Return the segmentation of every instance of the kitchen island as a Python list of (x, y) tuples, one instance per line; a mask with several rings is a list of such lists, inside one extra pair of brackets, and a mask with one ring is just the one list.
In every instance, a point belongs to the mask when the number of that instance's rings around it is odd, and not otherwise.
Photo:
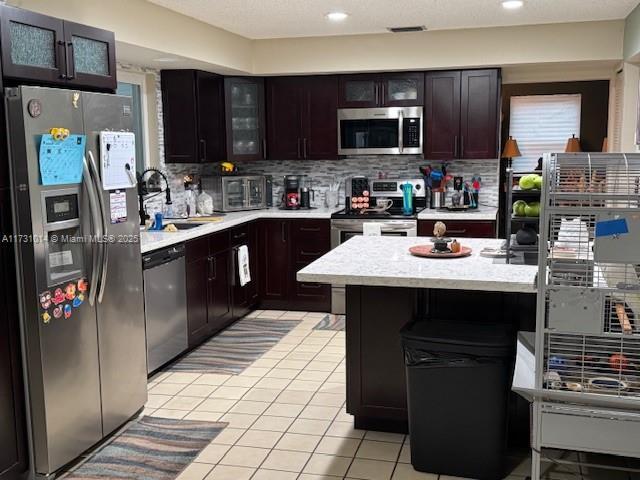
[[(513, 325), (514, 337), (517, 330), (534, 330), (535, 322), (537, 266), (504, 264), (504, 260), (482, 257), (479, 252), (486, 247), (498, 248), (504, 240), (461, 238), (461, 244), (472, 248), (471, 256), (454, 259), (431, 259), (412, 256), (408, 251), (411, 246), (428, 243), (428, 238), (357, 236), (349, 240), (298, 272), (298, 281), (346, 285), (347, 411), (353, 415), (356, 428), (398, 432), (407, 432), (407, 407), (404, 359), (399, 332), (404, 325), (416, 319), (432, 319), (460, 322), (460, 329), (467, 322), (505, 323)], [(516, 423), (528, 428), (528, 406), (522, 405), (521, 416), (527, 416)]]

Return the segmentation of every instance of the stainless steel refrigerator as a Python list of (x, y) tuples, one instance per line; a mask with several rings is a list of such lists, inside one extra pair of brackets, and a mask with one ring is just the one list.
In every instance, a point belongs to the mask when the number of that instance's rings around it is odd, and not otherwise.
[[(12, 194), (20, 311), (33, 467), (34, 474), (47, 475), (58, 470), (120, 427), (143, 407), (147, 399), (144, 306), (136, 189), (124, 187), (116, 190), (104, 190), (102, 182), (100, 131), (124, 132), (132, 129), (130, 98), (120, 96), (49, 88), (24, 86), (5, 91), (12, 185)], [(82, 176), (79, 182), (44, 185), (44, 168), (64, 168), (65, 162), (42, 164), (41, 143), (45, 134), (65, 135), (65, 128), (70, 134), (87, 136), (81, 162)]]

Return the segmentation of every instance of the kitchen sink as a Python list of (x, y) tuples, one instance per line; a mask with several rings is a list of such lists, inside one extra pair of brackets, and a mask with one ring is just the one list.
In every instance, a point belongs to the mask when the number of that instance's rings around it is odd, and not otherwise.
[(203, 225), (203, 223), (190, 222), (186, 223), (173, 223), (178, 230), (188, 230)]

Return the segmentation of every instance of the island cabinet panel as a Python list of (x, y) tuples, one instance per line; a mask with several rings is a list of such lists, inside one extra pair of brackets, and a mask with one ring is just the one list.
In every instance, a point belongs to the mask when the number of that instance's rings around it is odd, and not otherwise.
[[(469, 221), (451, 220), (442, 220), (447, 227), (447, 235), (454, 238), (458, 237), (465, 238), (496, 238), (496, 222), (490, 221), (483, 221), (473, 220)], [(419, 220), (418, 225), (418, 235), (432, 237), (433, 235), (433, 230), (436, 220)]]
[(259, 284), (261, 308), (319, 311), (328, 311), (330, 307), (330, 286), (321, 284), (298, 282), (296, 276), (298, 271), (330, 250), (330, 222), (326, 220), (301, 220), (267, 219), (259, 222), (259, 242), (260, 262), (259, 269), (260, 279)]
[(346, 340), (347, 398), (347, 411), (354, 416), (355, 428), (402, 432), (407, 433), (407, 405), (404, 356), (399, 333), (402, 327), (416, 318), (417, 308), (417, 290), (404, 288), (347, 286), (346, 319)]

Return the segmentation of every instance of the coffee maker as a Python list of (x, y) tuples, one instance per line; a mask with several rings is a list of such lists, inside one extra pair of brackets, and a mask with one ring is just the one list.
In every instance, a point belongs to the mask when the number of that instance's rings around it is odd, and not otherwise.
[(299, 209), (300, 207), (300, 191), (305, 175), (284, 175), (284, 184), (281, 208), (290, 210)]

